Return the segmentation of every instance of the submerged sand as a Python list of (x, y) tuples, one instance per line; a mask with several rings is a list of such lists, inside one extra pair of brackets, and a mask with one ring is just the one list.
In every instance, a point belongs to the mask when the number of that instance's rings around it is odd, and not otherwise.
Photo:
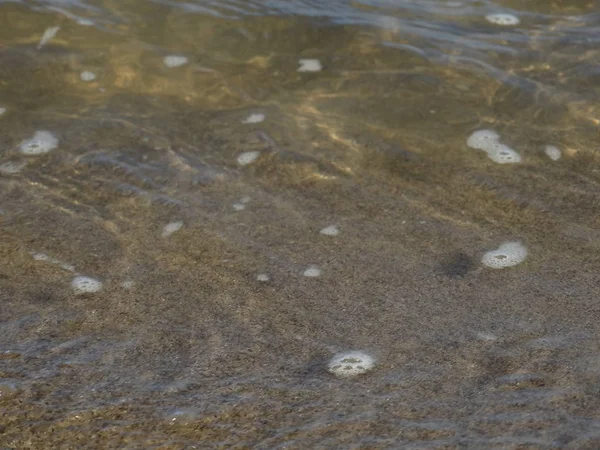
[[(259, 17), (237, 22), (178, 13), (160, 14), (149, 6), (139, 16), (154, 18), (164, 32), (163, 54), (142, 26), (123, 25), (131, 40), (98, 27), (65, 27), (39, 51), (28, 30), (17, 28), (0, 49), (0, 104), (9, 106), (1, 119), (0, 161), (19, 168), (0, 175), (0, 446), (8, 448), (299, 448), (445, 448), (599, 448), (599, 261), (597, 111), (593, 79), (581, 77), (589, 63), (575, 55), (569, 38), (514, 44), (513, 59), (460, 44), (453, 50), (398, 31), (362, 26), (318, 26), (304, 19)], [(466, 144), (469, 136), (478, 129), (493, 129), (523, 158), (519, 164), (499, 164)], [(335, 353), (354, 350), (372, 355), (377, 365), (362, 376), (338, 379), (326, 370)], [(482, 256), (508, 242), (521, 242), (528, 256), (512, 268), (494, 270), (482, 264)], [(43, 155), (19, 155), (18, 145), (39, 130), (50, 130), (60, 145)], [(12, 23), (46, 23), (53, 13), (32, 11), (21, 4), (0, 4), (0, 9), (11, 11)], [(495, 39), (474, 34), (484, 25), (458, 22), (456, 32), (490, 47)], [(82, 292), (72, 287), (77, 275), (103, 283), (96, 292)], [(185, 66), (164, 68), (163, 57), (183, 53), (190, 56)], [(321, 72), (297, 72), (299, 59), (319, 59)], [(82, 68), (101, 74), (93, 84), (80, 81)], [(554, 161), (545, 154), (546, 144), (562, 149), (562, 158)], [(546, 53), (551, 72), (528, 52)], [(240, 154), (258, 152), (248, 164), (239, 164)], [(472, 59), (494, 66), (500, 72), (486, 71)], [(319, 268), (318, 276), (304, 276), (310, 267)], [(247, 121), (253, 114), (264, 114), (264, 121)]]

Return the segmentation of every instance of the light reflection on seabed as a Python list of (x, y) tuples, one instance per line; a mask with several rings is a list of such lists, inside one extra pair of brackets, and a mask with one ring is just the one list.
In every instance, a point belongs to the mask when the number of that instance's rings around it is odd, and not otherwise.
[[(150, 2), (0, 2), (0, 407), (0, 447), (15, 448), (437, 448), (599, 448), (600, 427), (597, 388), (599, 379), (598, 296), (599, 233), (597, 15), (587, 2), (330, 1), (249, 2), (232, 1)], [(494, 163), (494, 145), (518, 153), (518, 163)], [(485, 21), (486, 14), (514, 14), (519, 23), (508, 27)], [(58, 139), (58, 146), (24, 145), (41, 130)]]

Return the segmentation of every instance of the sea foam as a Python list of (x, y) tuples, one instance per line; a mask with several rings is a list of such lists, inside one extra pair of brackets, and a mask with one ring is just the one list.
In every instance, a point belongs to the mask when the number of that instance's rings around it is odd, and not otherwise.
[(370, 355), (360, 351), (350, 351), (347, 352), (336, 354), (331, 360), (328, 365), (328, 371), (339, 377), (351, 377), (363, 374), (374, 368), (376, 360)]
[(36, 155), (48, 153), (58, 147), (58, 138), (49, 131), (41, 130), (40, 131), (36, 131), (33, 137), (22, 142), (19, 147), (21, 153), (28, 155)]
[(495, 250), (490, 251), (484, 254), (482, 258), (482, 263), (489, 268), (500, 269), (515, 266), (519, 264), (525, 260), (528, 254), (527, 248), (519, 241), (512, 242), (506, 242), (502, 244)]

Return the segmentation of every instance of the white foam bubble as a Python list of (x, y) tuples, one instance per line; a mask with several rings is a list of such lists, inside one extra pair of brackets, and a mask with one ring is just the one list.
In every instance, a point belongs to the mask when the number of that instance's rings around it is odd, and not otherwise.
[(91, 20), (83, 18), (80, 18), (76, 20), (77, 24), (84, 26), (90, 26), (94, 25), (94, 22)]
[(121, 285), (124, 289), (131, 289), (135, 286), (135, 282), (131, 280), (126, 280), (122, 282)]
[(370, 355), (360, 351), (350, 351), (347, 352), (336, 354), (331, 360), (328, 365), (328, 371), (333, 374), (340, 377), (351, 377), (363, 374), (374, 368), (376, 360)]
[(27, 155), (35, 155), (47, 153), (56, 148), (57, 148), (59, 142), (55, 135), (48, 131), (40, 130), (41, 131), (36, 131), (33, 137), (20, 143), (20, 152)]
[(37, 261), (50, 261), (51, 258), (46, 254), (38, 252), (34, 252), (32, 255), (33, 259)]
[(182, 408), (173, 411), (167, 414), (166, 418), (167, 422), (173, 425), (188, 425), (192, 423), (197, 422), (202, 416), (202, 410), (194, 408)]
[(170, 55), (163, 58), (163, 61), (166, 67), (173, 68), (180, 67), (188, 63), (189, 59), (187, 57), (180, 55)]
[(562, 157), (562, 153), (560, 149), (554, 146), (548, 145), (546, 145), (544, 151), (547, 156), (554, 161), (558, 161)]
[(391, 16), (386, 15), (386, 16), (379, 15), (376, 20), (376, 25), (381, 28), (385, 31), (395, 33), (399, 31), (402, 25), (402, 23), (398, 18)]
[(263, 122), (265, 119), (265, 115), (261, 113), (252, 113), (254, 114), (250, 114), (247, 118), (242, 121), (243, 124), (254, 124)]
[(6, 107), (0, 107), (0, 116), (1, 116), (6, 113), (7, 109)]
[(499, 142), (500, 136), (498, 133), (493, 130), (487, 129), (481, 129), (483, 130), (478, 130), (472, 133), (467, 140), (467, 145), (472, 148), (488, 151), (486, 150), (491, 146)]
[(304, 276), (309, 277), (318, 277), (320, 276), (322, 272), (321, 269), (316, 266), (309, 266), (303, 273)]
[(300, 66), (297, 70), (299, 72), (318, 72), (322, 70), (322, 66), (321, 62), (317, 59), (300, 59), (298, 62)]
[(271, 279), (270, 278), (267, 274), (258, 274), (256, 278), (259, 281), (263, 282), (267, 282)]
[(58, 266), (65, 270), (73, 272), (75, 271), (75, 267), (71, 264), (65, 263), (42, 252), (30, 252), (34, 260), (38, 261), (47, 262)]
[(490, 333), (482, 332), (477, 332), (476, 335), (479, 339), (490, 342), (498, 340), (498, 337)]
[(67, 263), (61, 263), (59, 260), (57, 263), (62, 269), (73, 272), (75, 271), (75, 266), (71, 264)]
[(232, 205), (234, 210), (239, 211), (245, 210), (246, 208), (246, 204), (250, 202), (251, 198), (247, 196), (244, 196), (237, 202)]
[(162, 233), (162, 237), (167, 237), (174, 233), (178, 231), (183, 227), (183, 222), (181, 221), (177, 221), (179, 222), (173, 222), (168, 224), (163, 227)]
[(45, 30), (37, 46), (38, 50), (42, 48), (53, 38), (54, 38), (60, 29), (60, 27), (56, 26), (52, 27), (50, 27)]
[(85, 82), (90, 82), (95, 80), (96, 79), (96, 75), (94, 72), (88, 71), (82, 71), (80, 75), (80, 79)]
[(521, 162), (521, 157), (519, 153), (505, 144), (500, 143), (500, 135), (493, 130), (487, 129), (482, 129), (472, 133), (467, 140), (467, 144), (469, 147), (485, 151), (490, 159), (500, 164), (515, 163)]
[(18, 386), (13, 383), (7, 381), (4, 381), (0, 382), (0, 400), (4, 400), (12, 397), (16, 395), (19, 391)]
[(103, 287), (103, 283), (96, 279), (90, 277), (84, 276), (76, 276), (72, 281), (71, 285), (74, 290), (77, 294), (91, 293), (95, 293), (100, 291)]
[(10, 161), (0, 165), (0, 173), (5, 174), (14, 174), (18, 173), (26, 166), (26, 162), (14, 162)]
[(517, 163), (521, 162), (521, 156), (516, 151), (509, 147), (503, 144), (499, 143), (496, 145), (487, 152), (489, 158), (498, 163), (502, 164), (513, 163)]
[(250, 152), (245, 152), (237, 156), (237, 163), (242, 166), (247, 165), (253, 162), (257, 159), (258, 159), (260, 155), (260, 151), (248, 151)]
[(494, 24), (505, 26), (512, 26), (520, 24), (520, 20), (517, 16), (510, 14), (497, 13), (495, 14), (490, 14), (485, 16), (486, 20)]
[(519, 264), (525, 260), (528, 254), (527, 248), (519, 241), (515, 241), (511, 242), (506, 242), (502, 244), (495, 250), (490, 251), (484, 254), (481, 261), (487, 267), (495, 269), (500, 269), (515, 266)]
[(336, 236), (339, 234), (339, 230), (337, 226), (335, 225), (330, 225), (320, 230), (320, 233), (327, 236)]

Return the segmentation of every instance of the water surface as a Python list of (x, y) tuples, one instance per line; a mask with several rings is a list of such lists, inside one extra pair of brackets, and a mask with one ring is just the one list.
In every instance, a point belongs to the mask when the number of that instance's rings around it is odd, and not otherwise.
[[(478, 449), (600, 448), (599, 247), (600, 5), (595, 1), (314, 1), (310, 0), (0, 1), (0, 141), (0, 443), (3, 448)], [(359, 349), (377, 358), (375, 369), (357, 378), (339, 379), (327, 372), (327, 363), (337, 352)], [(499, 164), (466, 143), (473, 131), (491, 129), (520, 156), (521, 163)], [(525, 262), (496, 271), (481, 264), (484, 253), (516, 240), (529, 250)], [(39, 155), (24, 155), (19, 146), (43, 129), (57, 137), (58, 147)], [(71, 284), (75, 276), (89, 276), (103, 283), (100, 292), (78, 294)], [(510, 27), (490, 23), (484, 16), (496, 13), (513, 14), (521, 23)], [(322, 71), (301, 72), (301, 59), (319, 60)], [(561, 158), (553, 161), (544, 151), (549, 144), (560, 150)], [(177, 68), (164, 65), (167, 56), (185, 57)], [(339, 233), (333, 236), (319, 231), (334, 224)], [(321, 271), (317, 278), (303, 275), (313, 266)]]

